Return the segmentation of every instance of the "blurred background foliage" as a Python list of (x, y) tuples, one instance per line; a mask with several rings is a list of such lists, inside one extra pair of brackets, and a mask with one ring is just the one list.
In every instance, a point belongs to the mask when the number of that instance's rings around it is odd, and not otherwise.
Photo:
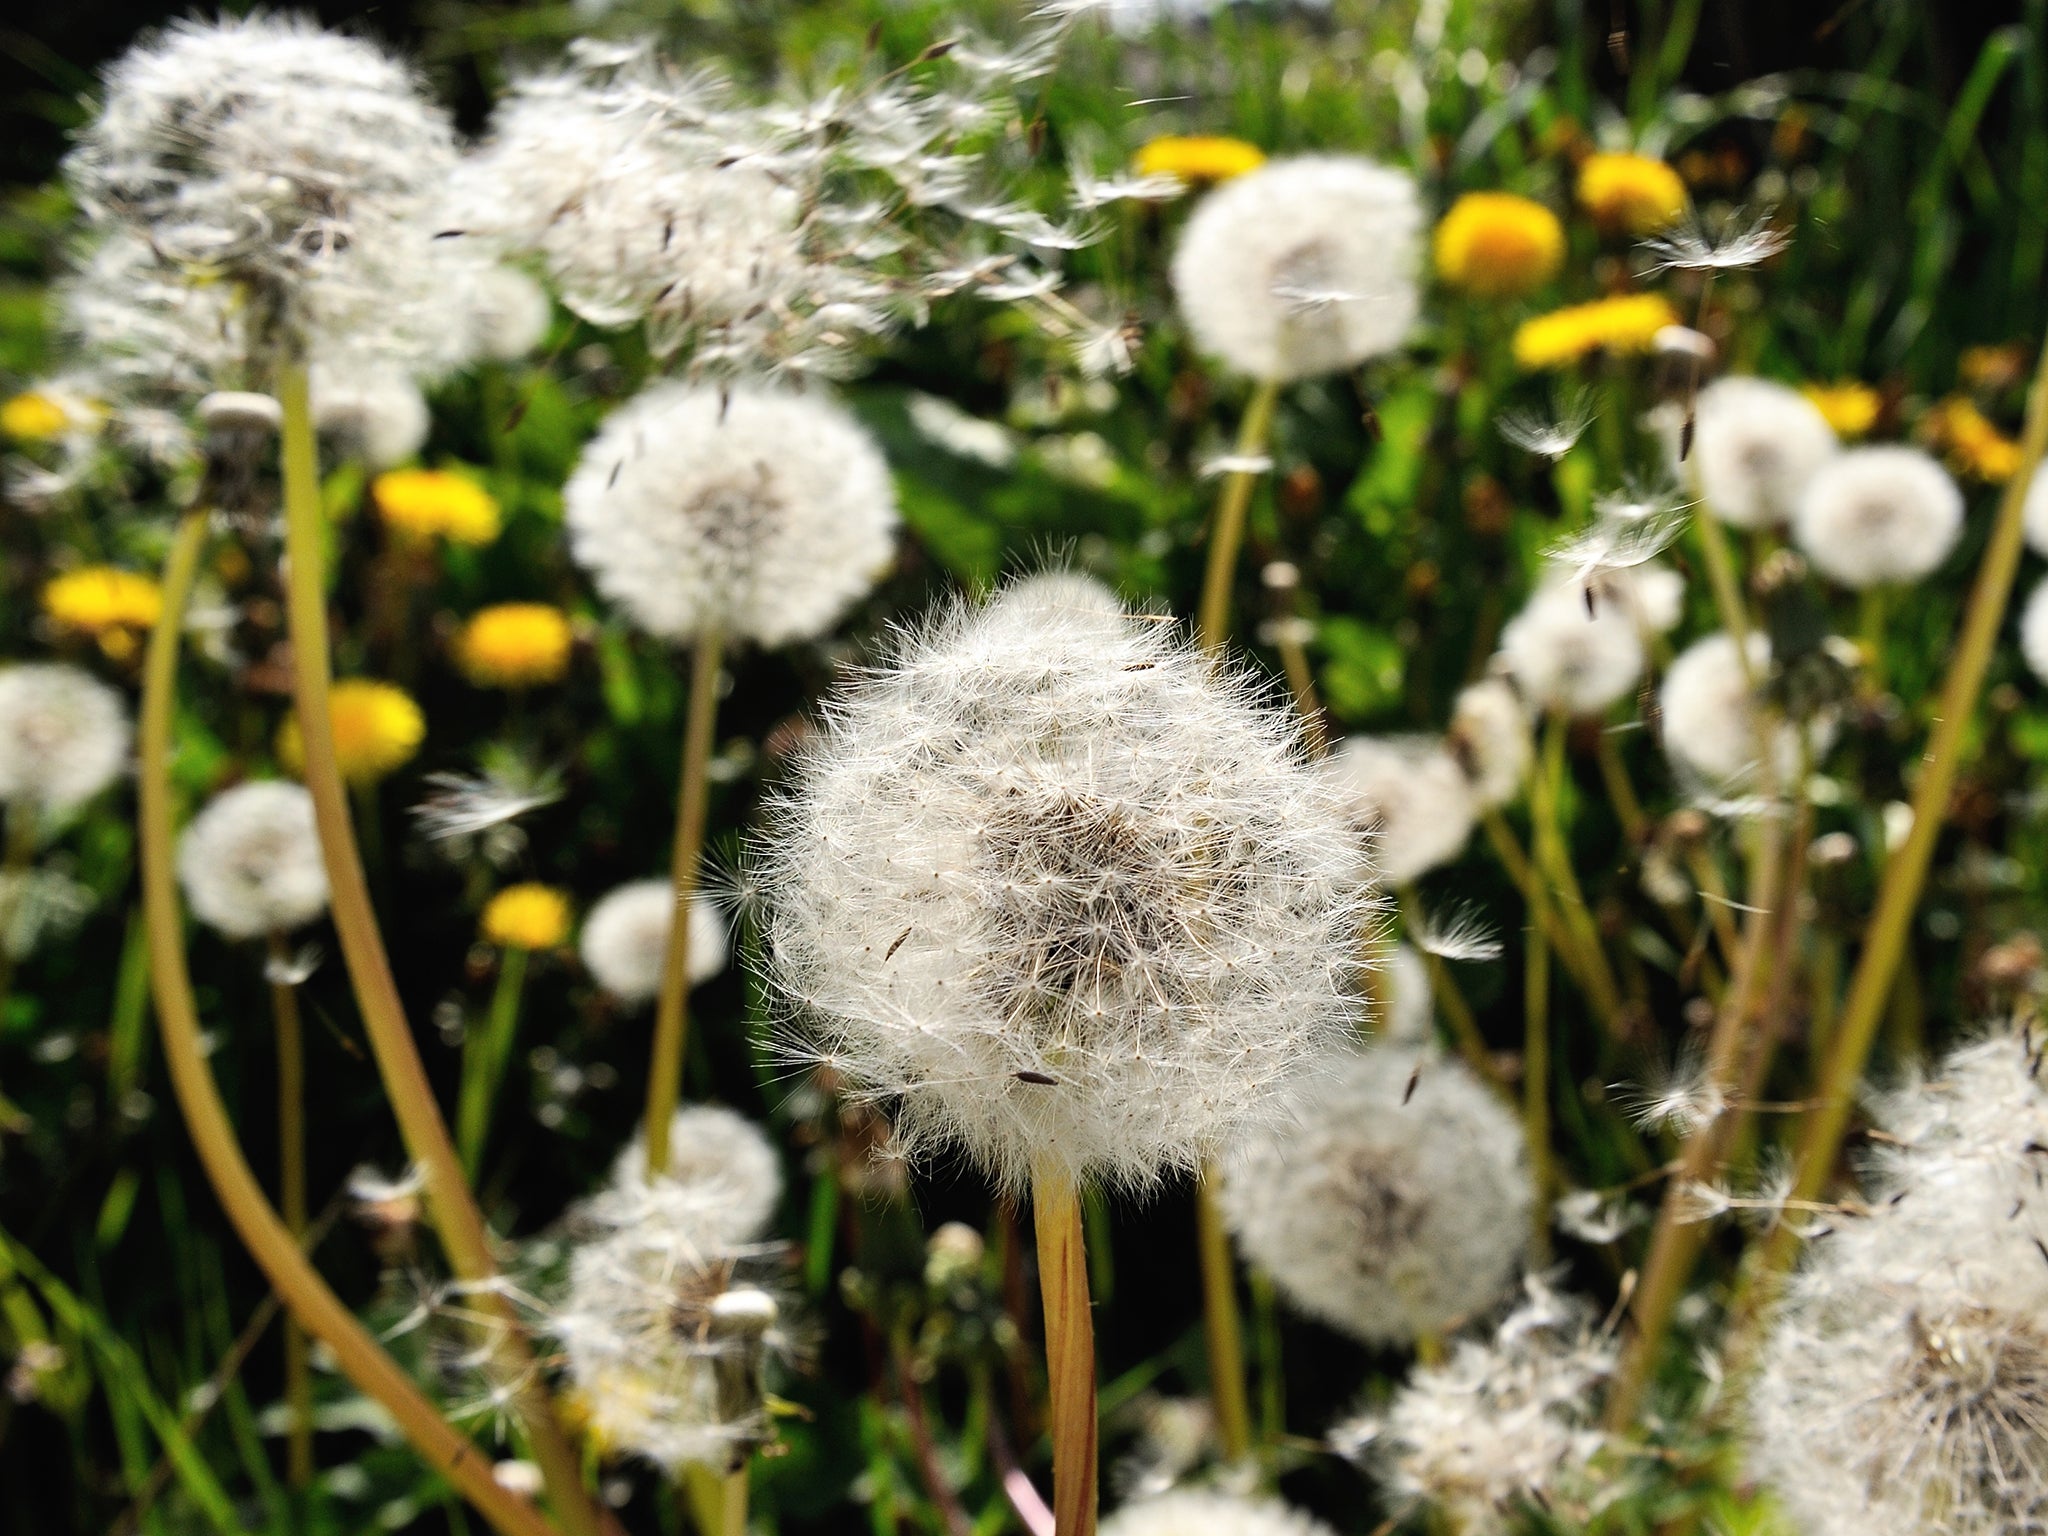
[[(1439, 45), (1417, 48), (1414, 3), (1339, 3), (1324, 11), (1247, 5), (1138, 37), (1081, 27), (1024, 115), (1049, 167), (1117, 168), (1157, 133), (1228, 132), (1275, 151), (1350, 149), (1412, 166), (1437, 209), (1463, 190), (1509, 187), (1567, 209), (1575, 155), (1616, 139), (1671, 159), (1702, 201), (1774, 206), (1794, 237), (1785, 257), (1723, 290), (1726, 366), (1796, 380), (1860, 379), (1878, 388), (1888, 426), (1960, 389), (2007, 431), (2048, 305), (2048, 2), (1940, 6), (1899, 0), (1565, 0), (1529, 7), (1454, 0)], [(595, 424), (649, 374), (638, 343), (560, 318), (541, 359), (467, 374), (439, 391), (424, 461), (474, 464), (507, 512), (504, 538), (416, 568), (363, 517), (361, 477), (339, 469), (327, 488), (342, 531), (340, 672), (380, 675), (414, 690), (429, 720), (423, 754), (360, 807), (381, 914), (436, 1077), (451, 1088), (462, 1026), (488, 1003), (496, 955), (476, 941), (476, 912), (496, 884), (542, 878), (589, 900), (665, 864), (684, 681), (673, 655), (608, 618), (565, 557), (559, 488)], [(275, 1350), (223, 1371), (265, 1297), (196, 1169), (153, 1048), (126, 802), (113, 796), (64, 833), (53, 856), (90, 897), (75, 934), (27, 961), (0, 1016), (0, 1079), (28, 1121), (0, 1141), (0, 1355), (16, 1362), (0, 1402), (0, 1527), (13, 1531), (288, 1529), (274, 1461)], [(847, 391), (896, 469), (909, 533), (899, 566), (840, 641), (734, 661), (712, 802), (715, 853), (726, 862), (810, 704), (892, 615), (1062, 553), (1137, 599), (1188, 612), (1213, 485), (1197, 469), (1226, 446), (1242, 399), (1199, 366), (1173, 316), (1163, 268), (1186, 205), (1118, 203), (1102, 241), (1069, 257), (1070, 294), (1091, 313), (1128, 315), (1135, 367), (1121, 380), (1083, 378), (1064, 349), (1018, 315), (957, 304), (905, 339)], [(1624, 431), (1642, 402), (1637, 369), (1596, 376), (1607, 440), (1552, 467), (1498, 440), (1494, 417), (1550, 396), (1506, 361), (1506, 310), (1440, 296), (1408, 354), (1288, 394), (1237, 597), (1242, 633), (1271, 612), (1256, 573), (1274, 558), (1298, 563), (1321, 697), (1343, 730), (1434, 728), (1527, 587), (1543, 547), (1624, 469), (1651, 470), (1650, 443)], [(832, 1204), (831, 1147), (748, 1037), (749, 980), (738, 966), (698, 992), (687, 1090), (778, 1121), (795, 1172), (778, 1230), (808, 1244), (822, 1357), (787, 1389), (803, 1409), (757, 1480), (759, 1518), (781, 1532), (934, 1529), (879, 1359), (899, 1326), (932, 1361), (974, 1356), (973, 1308), (927, 1311), (922, 1232), (955, 1217), (991, 1231), (1021, 1286), (1014, 1232), (978, 1182), (940, 1169), (900, 1204)], [(313, 7), (409, 49), (473, 130), (506, 80), (579, 34), (657, 32), (679, 58), (716, 58), (762, 81), (822, 79), (865, 47), (905, 59), (957, 26), (1014, 34), (1023, 12), (1011, 4), (832, 3), (416, 4)], [(609, 1007), (567, 954), (538, 962), (481, 1193), (504, 1231), (533, 1234), (596, 1181), (637, 1118), (648, 1020)], [(34, 380), (51, 352), (43, 285), (64, 260), (68, 207), (49, 179), (102, 63), (170, 12), (145, 3), (19, 8), (0, 28), (0, 383)], [(1914, 944), (1937, 1035), (1971, 1016), (1973, 958), (2048, 913), (2048, 823), (2038, 796), (2048, 714), (2007, 659)], [(1092, 1212), (1108, 1461), (1129, 1440), (1140, 1395), (1201, 1379), (1191, 1207), (1183, 1190), (1142, 1208)], [(152, 570), (161, 558), (170, 488), (131, 481), (120, 497), (39, 517), (0, 506), (0, 656), (50, 653), (35, 593), (77, 551)], [(401, 1153), (336, 965), (308, 983), (316, 1208), (363, 1162), (396, 1171)], [(331, 1376), (322, 1401), (330, 1463), (315, 1529), (474, 1529)], [(471, 769), (494, 743), (564, 777), (503, 868), (449, 862), (412, 834), (422, 772)], [(1899, 796), (1887, 766), (1920, 727), (1962, 600), (1949, 581), (1892, 615), (1887, 664), (1904, 712), (1854, 720), (1844, 759), (1871, 775), (1822, 826)], [(448, 661), (455, 623), (488, 601), (558, 601), (579, 617), (570, 681), (526, 698), (471, 689)], [(271, 1145), (267, 1011), (257, 965), (203, 932), (192, 941), (217, 1067), (251, 1149)], [(179, 787), (191, 800), (264, 759), (287, 704), (283, 669), (253, 667), (236, 695), (196, 689), (179, 727)], [(1560, 1132), (1573, 1180), (1607, 1185), (1632, 1166), (1609, 1118), (1572, 1112), (1634, 1066), (1591, 1027), (1564, 1032)], [(1285, 1422), (1319, 1428), (1375, 1374), (1366, 1352), (1267, 1308), (1256, 1325), (1285, 1361)], [(405, 1235), (335, 1224), (318, 1257), (338, 1288), (392, 1320), (407, 1312)], [(1578, 863), (1604, 923), (1638, 922), (1633, 851), (1591, 789), (1574, 800)], [(1745, 1529), (1756, 1518), (1680, 1481), (1614, 1530)], [(268, 578), (228, 545), (212, 581), (243, 604), (239, 646), (260, 657), (282, 633)], [(1288, 1495), (1364, 1532), (1372, 1495), (1353, 1472), (1305, 1453)], [(1570, 219), (1571, 252), (1542, 304), (1620, 285), (1633, 259)], [(1513, 1039), (1514, 933), (1506, 963), (1462, 975), (1492, 1037)], [(1512, 888), (1476, 854), (1429, 884), (1505, 914)], [(860, 1273), (842, 1284), (829, 1258), (835, 1222), (859, 1227)], [(1990, 498), (1980, 483), (1956, 571), (1974, 563)], [(647, 1478), (643, 1529), (673, 1529), (680, 1514)], [(1849, 871), (1835, 921), (1866, 906), (1869, 871)], [(963, 1377), (934, 1365), (939, 1404), (957, 1415)], [(1638, 782), (1661, 783), (1662, 761), (1630, 744)], [(96, 668), (132, 676), (133, 657), (98, 655)]]

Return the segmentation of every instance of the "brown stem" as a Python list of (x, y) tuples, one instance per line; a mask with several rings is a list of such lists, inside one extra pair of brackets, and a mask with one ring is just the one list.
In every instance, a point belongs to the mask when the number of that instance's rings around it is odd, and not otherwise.
[(1205, 1342), (1211, 1369), (1210, 1394), (1224, 1461), (1234, 1463), (1247, 1455), (1251, 1445), (1249, 1398), (1243, 1367), (1243, 1341), (1230, 1244), (1217, 1200), (1215, 1169), (1205, 1167), (1196, 1184), (1198, 1253), (1203, 1281)]

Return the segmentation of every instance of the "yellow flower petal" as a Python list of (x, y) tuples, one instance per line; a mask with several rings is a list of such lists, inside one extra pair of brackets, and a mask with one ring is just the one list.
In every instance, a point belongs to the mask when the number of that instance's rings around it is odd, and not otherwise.
[(1519, 367), (1531, 371), (1564, 367), (1600, 350), (1622, 355), (1648, 353), (1658, 331), (1679, 321), (1670, 303), (1659, 295), (1639, 294), (1613, 297), (1554, 311), (1528, 320), (1516, 330), (1512, 352)]
[(79, 568), (54, 577), (45, 585), (40, 599), (45, 613), (58, 626), (76, 632), (99, 635), (112, 630), (146, 630), (155, 624), (161, 612), (161, 598), (157, 582), (144, 575), (101, 564)]
[(458, 664), (468, 681), (480, 687), (515, 688), (560, 681), (567, 669), (573, 638), (568, 617), (557, 607), (534, 603), (509, 603), (486, 607), (471, 617), (458, 635), (455, 648)]
[(1688, 195), (1683, 181), (1673, 167), (1658, 159), (1627, 153), (1591, 154), (1580, 167), (1577, 185), (1577, 200), (1605, 232), (1638, 237), (1653, 234), (1680, 220), (1688, 206)]
[(1437, 226), (1434, 242), (1435, 269), (1446, 283), (1486, 297), (1504, 297), (1529, 293), (1553, 277), (1562, 262), (1565, 244), (1562, 226), (1550, 209), (1530, 199), (1509, 193), (1480, 192), (1461, 195)]
[(1268, 158), (1260, 148), (1245, 141), (1223, 136), (1187, 136), (1169, 135), (1153, 139), (1139, 149), (1134, 159), (1135, 168), (1142, 176), (1169, 175), (1189, 182), (1227, 180), (1258, 168)]
[[(403, 690), (391, 684), (365, 679), (343, 679), (332, 686), (329, 711), (338, 765), (343, 778), (359, 787), (374, 784), (411, 759), (416, 753), (425, 735), (425, 718), (416, 701)], [(296, 718), (287, 717), (280, 729), (277, 745), (279, 758), (292, 772), (304, 771), (303, 743)]]
[(553, 948), (563, 942), (568, 932), (570, 907), (566, 894), (558, 888), (531, 882), (511, 886), (495, 894), (487, 903), (480, 918), (480, 932), (486, 941), (501, 947), (537, 950)]
[(439, 537), (465, 545), (485, 545), (496, 539), (502, 525), (499, 504), (478, 482), (463, 474), (446, 470), (402, 469), (379, 474), (372, 483), (372, 496), (383, 521), (398, 533), (418, 539)]

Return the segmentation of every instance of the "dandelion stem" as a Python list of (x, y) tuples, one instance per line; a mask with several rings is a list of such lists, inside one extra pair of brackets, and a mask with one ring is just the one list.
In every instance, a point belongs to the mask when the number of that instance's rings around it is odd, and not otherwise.
[(1550, 1203), (1557, 1185), (1551, 1146), (1549, 1006), (1550, 980), (1549, 947), (1540, 921), (1529, 928), (1524, 963), (1525, 1020), (1522, 1095), (1522, 1112), (1534, 1193), (1530, 1255), (1531, 1264), (1539, 1269), (1548, 1262), (1548, 1234)]
[(1049, 1415), (1054, 1458), (1054, 1508), (1056, 1536), (1092, 1536), (1096, 1528), (1098, 1435), (1094, 1344), (1082, 1216), (1078, 1191), (1069, 1175), (1041, 1167), (1033, 1183), (1034, 1214), (1044, 1316), (1049, 1388)]
[(1731, 550), (1724, 529), (1711, 511), (1701, 508), (1693, 520), (1715, 602), (1723, 627), (1735, 639), (1737, 655), (1746, 684), (1753, 690), (1756, 681), (1748, 644), (1750, 625)]
[(1882, 698), (1887, 686), (1884, 669), (1884, 635), (1887, 616), (1889, 589), (1882, 583), (1863, 589), (1858, 601), (1859, 647), (1863, 656), (1866, 677), (1873, 695)]
[(1210, 1374), (1210, 1395), (1224, 1461), (1235, 1463), (1248, 1455), (1251, 1444), (1249, 1397), (1245, 1375), (1242, 1327), (1230, 1246), (1216, 1197), (1217, 1173), (1213, 1166), (1204, 1168), (1196, 1187), (1198, 1249), (1204, 1296), (1204, 1334)]
[(1551, 904), (1572, 937), (1572, 946), (1584, 967), (1590, 995), (1612, 1030), (1618, 1031), (1622, 1013), (1619, 988), (1576, 875), (1564, 837), (1560, 809), (1569, 721), (1562, 713), (1553, 713), (1545, 728), (1542, 760), (1538, 765), (1531, 792), (1532, 839), (1539, 876), (1546, 875), (1559, 900)]
[(362, 1393), (383, 1406), (426, 1462), (447, 1477), (502, 1536), (559, 1536), (534, 1505), (500, 1486), (492, 1476), (490, 1460), (448, 1423), (319, 1277), (262, 1191), (237, 1141), (206, 1059), (184, 949), (174, 876), (169, 757), (180, 628), (207, 532), (207, 514), (189, 513), (178, 530), (161, 584), (162, 610), (149, 644), (139, 736), (140, 767), (138, 833), (151, 978), (167, 1067), (197, 1153), (229, 1218), (249, 1251), (293, 1315), (332, 1351), (341, 1370)]
[[(268, 937), (269, 981), (276, 1038), (280, 1206), (286, 1227), (303, 1248), (308, 1225), (304, 1107), (304, 1067), (303, 1034), (296, 990), (288, 975), (290, 949), (284, 934), (274, 931)], [(309, 1486), (313, 1477), (312, 1396), (306, 1334), (294, 1317), (286, 1316), (283, 1327), (286, 1401), (290, 1420), (287, 1447), (287, 1480), (292, 1488), (302, 1490)]]
[[(307, 788), (311, 794), (331, 895), (331, 914), (365, 1028), (409, 1156), (425, 1170), (428, 1207), (452, 1268), (464, 1280), (478, 1285), (495, 1280), (497, 1270), (485, 1221), (472, 1195), (410, 1029), (373, 910), (335, 751), (329, 709), (331, 674), (324, 573), (326, 536), (305, 364), (295, 359), (280, 367), (288, 613), (294, 692)], [(476, 1298), (498, 1335), (492, 1358), (502, 1380), (516, 1385), (512, 1395), (557, 1516), (572, 1536), (594, 1536), (604, 1525), (582, 1486), (580, 1462), (558, 1423), (509, 1303), (487, 1288)]]
[[(32, 863), (37, 839), (37, 810), (31, 802), (20, 799), (6, 808), (6, 844), (3, 869), (7, 884), (16, 890), (15, 901), (20, 901), (20, 882)], [(0, 1032), (4, 1032), (7, 1009), (10, 998), (15, 965), (9, 934), (0, 928)], [(0, 1095), (0, 1130), (18, 1129), (28, 1124), (26, 1115)]]
[(491, 1114), (515, 1040), (529, 951), (514, 945), (504, 950), (498, 979), (484, 1028), (471, 1032), (465, 1043), (457, 1127), (458, 1147), (465, 1172), (473, 1181), (478, 1175)]
[[(1198, 615), (1198, 634), (1204, 650), (1219, 652), (1226, 638), (1231, 595), (1250, 499), (1259, 471), (1239, 467), (1226, 475), (1209, 531), (1209, 549)], [(1279, 382), (1270, 380), (1258, 384), (1246, 408), (1236, 445), (1236, 456), (1241, 459), (1260, 457), (1266, 450), (1280, 387)]]
[(647, 1150), (646, 1167), (650, 1180), (668, 1168), (668, 1131), (679, 1097), (688, 1023), (690, 906), (699, 883), (708, 801), (708, 765), (714, 736), (719, 672), (723, 648), (721, 634), (707, 629), (695, 646), (683, 744), (671, 878), (674, 902), (658, 1000), (644, 1123)]

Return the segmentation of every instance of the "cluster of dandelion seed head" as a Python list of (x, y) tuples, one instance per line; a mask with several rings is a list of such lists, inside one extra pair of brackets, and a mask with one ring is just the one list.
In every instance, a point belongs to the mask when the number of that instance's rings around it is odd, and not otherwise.
[(1019, 582), (986, 606), (955, 605), (902, 637), (892, 657), (830, 705), (774, 815), (757, 867), (774, 980), (793, 1023), (791, 1054), (832, 1067), (857, 1097), (891, 1102), (907, 1153), (953, 1145), (1013, 1188), (1044, 1171), (1148, 1187), (1285, 1111), (1280, 1092), (1358, 1021), (1357, 974), (1374, 910), (1363, 849), (1330, 782), (1306, 764), (1298, 720), (1242, 674), (1192, 650), (1168, 625), (1126, 615), (1103, 588), (1068, 578)]
[(1920, 449), (1893, 445), (1853, 448), (1830, 458), (1810, 478), (1799, 501), (1792, 525), (1793, 539), (1823, 577), (1854, 590), (1919, 582), (1932, 574), (1948, 556), (1961, 533), (1964, 506), (1961, 492), (1938, 462)]
[(1601, 582), (1551, 579), (1541, 583), (1520, 612), (1502, 630), (1498, 660), (1523, 697), (1544, 710), (1582, 716), (1601, 714), (1638, 687), (1645, 666), (1644, 625), (1633, 602), (1611, 600), (1616, 589), (1635, 594), (1633, 584), (1614, 589)]
[(310, 795), (301, 785), (277, 781), (255, 781), (223, 791), (208, 802), (180, 836), (177, 858), (178, 873), (196, 917), (233, 939), (245, 939), (289, 931), (315, 919), (328, 907), (329, 889)]
[[(667, 879), (644, 879), (619, 886), (595, 903), (584, 922), (580, 942), (581, 959), (600, 987), (623, 1002), (636, 1005), (653, 1000), (659, 990), (678, 897)], [(688, 970), (693, 986), (718, 974), (728, 961), (726, 928), (714, 901), (698, 893), (689, 901)]]
[(1460, 690), (1444, 745), (1467, 775), (1477, 805), (1483, 810), (1504, 806), (1519, 794), (1533, 758), (1533, 744), (1526, 707), (1507, 680), (1491, 677)]
[(1402, 345), (1418, 316), (1421, 213), (1414, 183), (1406, 174), (1356, 157), (1308, 156), (1273, 161), (1210, 192), (1191, 216), (1173, 261), (1172, 279), (1180, 307), (1197, 345), (1246, 377), (1285, 382), (1346, 369)]
[(1812, 1536), (1899, 1536), (1936, 1529), (1950, 1536), (2005, 1536), (2048, 1523), (2048, 1321), (2048, 1207), (2041, 1199), (2041, 1148), (2048, 1145), (2048, 1094), (2042, 1091), (2039, 1043), (2030, 1033), (2006, 1028), (1952, 1054), (1938, 1080), (1894, 1093), (1881, 1116), (1892, 1140), (1874, 1172), (1876, 1193), (1866, 1213), (1835, 1218), (1774, 1313), (1748, 1403), (1748, 1456), (1752, 1473), (1770, 1484), (1796, 1524)]
[(261, 16), (177, 23), (132, 49), (107, 71), (105, 101), (65, 162), (68, 184), (105, 246), (83, 275), (74, 321), (125, 357), (125, 368), (171, 383), (184, 371), (223, 381), (266, 349), (303, 344), (325, 361), (353, 366), (385, 361), (420, 373), (456, 365), (467, 351), (465, 294), (486, 256), (473, 242), (440, 238), (457, 150), (452, 126), (405, 67), (368, 42), (327, 32), (298, 17)]
[(1390, 1043), (1330, 1057), (1315, 1083), (1296, 1097), (1294, 1122), (1241, 1144), (1229, 1159), (1221, 1206), (1245, 1259), (1268, 1274), (1292, 1305), (1368, 1343), (1399, 1344), (1449, 1328), (1498, 1302), (1515, 1279), (1534, 1201), (1523, 1136), (1513, 1113), (1462, 1063), (1432, 1049)]
[(389, 470), (414, 458), (425, 443), (431, 426), (430, 410), (417, 383), (401, 369), (378, 365), (346, 373), (328, 364), (316, 363), (310, 371), (310, 402), (317, 427), (337, 451), (375, 471)]
[(1810, 768), (1832, 742), (1835, 724), (1830, 716), (1812, 719), (1801, 726), (1781, 718), (1772, 724), (1767, 748), (1761, 696), (1771, 677), (1772, 655), (1768, 637), (1754, 632), (1747, 637), (1748, 670), (1734, 636), (1719, 630), (1690, 644), (1670, 665), (1658, 696), (1664, 747), (1678, 773), (1715, 792), (1740, 787), (1783, 794), (1798, 788), (1803, 756)]
[(870, 436), (843, 408), (816, 394), (673, 383), (654, 386), (614, 412), (584, 453), (563, 494), (572, 552), (603, 594), (643, 630), (668, 640), (689, 641), (711, 632), (772, 647), (823, 633), (868, 591), (892, 557), (897, 513), (888, 467)]
[(1472, 783), (1458, 759), (1437, 739), (1425, 736), (1379, 737), (1356, 736), (1343, 740), (1324, 762), (1324, 771), (1356, 824), (1366, 836), (1375, 867), (1385, 880), (1396, 886), (1408, 885), (1430, 870), (1455, 860), (1463, 851), (1476, 820), (1478, 805)]
[(1747, 375), (1717, 379), (1698, 394), (1691, 452), (1684, 465), (1707, 513), (1732, 526), (1749, 529), (1778, 527), (1794, 517), (1812, 479), (1838, 453), (1838, 439), (1817, 407), (1795, 388)]
[(1198, 1489), (1179, 1489), (1124, 1505), (1101, 1523), (1101, 1536), (1335, 1536), (1329, 1526), (1278, 1501)]
[(1443, 1364), (1419, 1367), (1385, 1412), (1339, 1426), (1330, 1437), (1337, 1446), (1376, 1465), (1395, 1495), (1439, 1507), (1470, 1536), (1506, 1536), (1532, 1508), (1580, 1518), (1605, 1495), (1591, 1466), (1606, 1442), (1597, 1426), (1597, 1390), (1612, 1372), (1616, 1358), (1611, 1343), (1591, 1329), (1587, 1307), (1532, 1278), (1525, 1280), (1526, 1298), (1500, 1325), (1491, 1341), (1462, 1340)]
[(735, 1111), (719, 1105), (694, 1105), (675, 1110), (670, 1123), (667, 1167), (661, 1179), (648, 1180), (644, 1127), (616, 1158), (607, 1189), (585, 1204), (584, 1213), (603, 1226), (629, 1226), (642, 1199), (681, 1195), (696, 1207), (695, 1226), (735, 1242), (750, 1242), (769, 1227), (783, 1191), (782, 1159), (758, 1124)]
[(127, 713), (119, 694), (81, 669), (62, 663), (19, 663), (0, 668), (0, 801), (53, 813), (63, 812), (98, 794), (127, 763), (131, 733)]

